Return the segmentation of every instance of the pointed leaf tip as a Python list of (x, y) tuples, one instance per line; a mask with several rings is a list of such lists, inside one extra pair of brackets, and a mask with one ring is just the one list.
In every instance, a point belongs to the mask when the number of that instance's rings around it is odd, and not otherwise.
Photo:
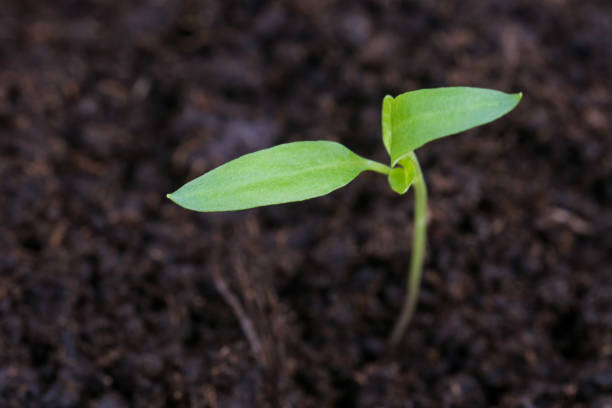
[(191, 181), (167, 196), (177, 204), (187, 209), (204, 212), (239, 210), (268, 205), (299, 201), (322, 196), (347, 184), (363, 171), (372, 169), (369, 161), (357, 155), (339, 143), (327, 141), (305, 141), (284, 144), (245, 155), (224, 164)]
[(390, 153), (393, 165), (397, 164), (402, 157), (433, 140), (464, 131), (474, 127), (488, 123), (500, 117), (514, 109), (522, 98), (522, 92), (511, 94), (489, 89), (465, 87), (447, 87), (443, 88), (423, 89), (405, 93), (398, 96), (393, 100), (391, 120), (392, 124), (391, 129), (392, 136)]

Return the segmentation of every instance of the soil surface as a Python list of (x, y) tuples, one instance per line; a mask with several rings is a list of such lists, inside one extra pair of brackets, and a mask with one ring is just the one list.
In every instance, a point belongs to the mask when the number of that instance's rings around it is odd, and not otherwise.
[[(612, 407), (612, 2), (607, 0), (419, 1), (217, 1), (3, 0), (0, 17), (0, 407), (529, 407)], [(421, 298), (412, 326), (396, 351), (385, 344), (402, 302), (410, 249), (412, 194), (396, 196), (379, 174), (364, 174), (345, 188), (318, 200), (232, 213), (202, 214), (187, 211), (166, 200), (165, 194), (215, 166), (247, 152), (294, 140), (338, 140), (359, 154), (386, 162), (380, 134), (380, 108), (383, 95), (446, 85), (479, 86), (526, 94), (518, 109), (496, 123), (430, 144), (418, 151), (430, 190), (429, 244)]]

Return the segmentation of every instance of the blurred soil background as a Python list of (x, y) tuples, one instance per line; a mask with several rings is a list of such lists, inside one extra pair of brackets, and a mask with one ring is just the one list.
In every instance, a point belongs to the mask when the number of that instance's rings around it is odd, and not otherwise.
[[(220, 1), (2, 0), (0, 14), (0, 407), (485, 407), (612, 407), (612, 4), (609, 0), (407, 1)], [(378, 174), (366, 174), (332, 195), (306, 202), (233, 213), (199, 214), (181, 209), (164, 195), (211, 168), (247, 152), (290, 141), (322, 139), (340, 141), (359, 154), (386, 162), (380, 131), (381, 97), (424, 87), (466, 85), (525, 92), (518, 109), (493, 124), (427, 145), (419, 152), (430, 191), (430, 236), (421, 300), (412, 326), (397, 351), (387, 350), (385, 343), (403, 298), (410, 243), (412, 195), (396, 196)], [(228, 300), (238, 302), (260, 343), (253, 351)]]

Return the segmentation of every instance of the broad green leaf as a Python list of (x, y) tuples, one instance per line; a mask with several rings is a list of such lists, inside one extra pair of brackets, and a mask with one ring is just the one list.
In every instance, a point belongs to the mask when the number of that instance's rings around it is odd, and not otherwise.
[(498, 91), (480, 88), (460, 87), (447, 87), (445, 88), (425, 89), (405, 93), (398, 96), (393, 100), (392, 119), (392, 136), (390, 153), (393, 166), (404, 156), (410, 152), (433, 140), (463, 131), (492, 121), (511, 111), (520, 101), (522, 93), (508, 94)]
[(389, 95), (386, 95), (383, 100), (382, 113), (381, 117), (382, 121), (382, 133), (383, 143), (389, 155), (391, 152), (392, 128), (391, 118), (393, 101), (393, 97)]
[(362, 172), (369, 169), (379, 171), (384, 165), (374, 163), (357, 155), (339, 143), (327, 141), (306, 141), (283, 144), (245, 155), (222, 165), (189, 182), (167, 197), (179, 205), (188, 209), (205, 212), (216, 211), (232, 211), (267, 205), (299, 201), (321, 196), (346, 185)]
[(416, 173), (414, 166), (410, 160), (402, 161), (402, 167), (398, 166), (392, 169), (388, 175), (388, 180), (389, 184), (393, 191), (399, 194), (403, 194), (407, 192), (415, 177)]

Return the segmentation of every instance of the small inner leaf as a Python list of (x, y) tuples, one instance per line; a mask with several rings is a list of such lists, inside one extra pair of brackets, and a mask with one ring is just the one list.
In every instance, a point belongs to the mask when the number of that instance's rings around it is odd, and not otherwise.
[(414, 166), (410, 160), (402, 161), (402, 166), (399, 166), (392, 169), (388, 175), (388, 181), (390, 186), (392, 190), (399, 194), (403, 194), (407, 192), (414, 179), (416, 172)]
[(357, 155), (339, 143), (327, 141), (307, 141), (283, 144), (242, 156), (210, 171), (186, 184), (167, 197), (184, 208), (202, 212), (219, 211), (230, 211), (303, 200), (321, 196), (346, 185), (364, 170), (387, 171), (383, 164), (378, 165)]
[(392, 136), (390, 153), (393, 167), (403, 157), (410, 152), (433, 140), (453, 134), (490, 122), (511, 111), (520, 101), (522, 94), (508, 94), (498, 91), (480, 88), (460, 87), (445, 87), (447, 88), (425, 89), (405, 93), (398, 96), (394, 99), (392, 107)]
[(391, 119), (393, 102), (394, 98), (390, 95), (386, 95), (383, 100), (382, 111), (382, 133), (383, 143), (388, 154), (391, 154), (392, 132), (392, 124)]

